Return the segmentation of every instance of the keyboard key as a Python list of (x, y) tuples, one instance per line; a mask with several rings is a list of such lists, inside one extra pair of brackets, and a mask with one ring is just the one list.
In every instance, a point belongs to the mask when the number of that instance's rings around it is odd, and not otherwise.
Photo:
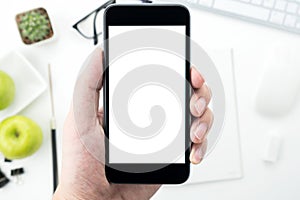
[(284, 9), (285, 11), (286, 5), (286, 1), (281, 0), (277, 0), (275, 5), (275, 9), (283, 11)]
[(263, 2), (263, 6), (267, 7), (268, 8), (272, 8), (274, 4), (274, 0), (264, 0)]
[(296, 13), (298, 8), (298, 5), (297, 4), (293, 2), (289, 2), (287, 6), (286, 11), (292, 13)]
[(252, 0), (251, 4), (252, 3), (256, 5), (261, 5), (262, 4), (262, 0)]
[(204, 6), (211, 7), (212, 5), (213, 0), (199, 0), (199, 4)]
[(273, 11), (271, 14), (271, 16), (270, 21), (277, 24), (282, 24), (283, 22), (283, 21), (285, 14), (282, 12), (277, 11)]
[(292, 15), (287, 15), (285, 19), (284, 24), (285, 25), (289, 27), (294, 27), (294, 26), (296, 22), (296, 16)]
[(268, 9), (264, 8), (249, 4), (244, 4), (246, 3), (239, 2), (232, 0), (215, 0), (214, 7), (214, 8), (225, 11), (233, 13), (239, 15), (245, 16), (262, 20), (267, 20), (269, 16), (270, 11)]

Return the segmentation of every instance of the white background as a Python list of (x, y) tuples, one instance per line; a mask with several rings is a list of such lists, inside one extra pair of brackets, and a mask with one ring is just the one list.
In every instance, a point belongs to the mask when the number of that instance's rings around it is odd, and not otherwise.
[[(295, 200), (300, 199), (300, 173), (299, 169), (300, 163), (299, 153), (300, 149), (299, 107), (285, 119), (268, 119), (257, 114), (253, 108), (253, 98), (265, 56), (274, 43), (284, 44), (291, 48), (295, 45), (300, 45), (300, 36), (216, 15), (202, 11), (191, 9), (192, 24), (192, 38), (206, 48), (216, 47), (220, 48), (233, 47), (241, 52), (238, 61), (236, 73), (238, 89), (238, 101), (241, 132), (241, 142), (244, 174), (244, 178), (239, 180), (210, 183), (186, 187), (176, 186), (170, 189), (163, 189), (157, 194), (156, 199), (203, 199), (210, 200), (221, 199), (250, 200), (257, 199), (261, 200), (268, 199), (288, 199)], [(74, 23), (87, 13), (100, 5), (103, 1), (96, 0), (76, 1), (64, 1), (12, 0), (10, 1), (2, 1), (0, 5), (0, 22), (1, 26), (0, 39), (0, 55), (4, 55), (10, 50), (17, 50), (24, 54), (39, 71), (46, 72), (47, 63), (51, 62), (53, 66), (55, 99), (58, 123), (58, 132), (61, 136), (64, 119), (69, 109), (75, 80), (80, 67), (88, 53), (94, 49), (92, 41), (87, 41), (78, 35), (71, 27)], [(16, 13), (41, 5), (48, 9), (57, 35), (57, 40), (46, 45), (29, 47), (22, 45), (15, 24), (14, 17)], [(44, 199), (50, 199), (51, 187), (51, 178), (44, 174), (51, 172), (49, 164), (49, 169), (45, 169), (40, 160), (46, 159), (50, 160), (49, 151), (44, 149), (30, 161), (43, 168), (34, 168), (38, 175), (34, 176), (36, 180), (31, 182), (30, 189), (21, 187), (10, 187), (0, 192), (0, 200), (23, 199), (39, 200)], [(279, 128), (284, 140), (279, 161), (275, 164), (266, 164), (261, 159), (261, 149), (264, 145), (263, 137), (270, 128)], [(61, 147), (61, 140), (59, 136), (59, 151)], [(23, 195), (18, 197), (18, 193)], [(47, 145), (42, 148), (50, 147)]]

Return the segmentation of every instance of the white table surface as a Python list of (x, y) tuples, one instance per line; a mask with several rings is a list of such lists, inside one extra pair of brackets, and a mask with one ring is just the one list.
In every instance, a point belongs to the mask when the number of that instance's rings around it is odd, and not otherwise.
[[(253, 109), (253, 97), (258, 79), (258, 75), (261, 71), (261, 62), (265, 55), (255, 50), (267, 49), (275, 43), (280, 43), (292, 46), (300, 43), (300, 36), (216, 15), (199, 10), (191, 9), (192, 25), (192, 38), (205, 48), (217, 47), (224, 48), (232, 47), (238, 51), (237, 56), (241, 55), (237, 59), (238, 65), (236, 69), (239, 115), (241, 131), (241, 143), (244, 174), (244, 178), (239, 180), (209, 183), (186, 187), (164, 188), (158, 192), (154, 199), (204, 199), (208, 200), (221, 199), (242, 199), (246, 200), (261, 199), (300, 199), (300, 186), (300, 158), (298, 154), (300, 150), (300, 128), (297, 124), (300, 109), (297, 109), (286, 118), (273, 120), (261, 117)], [(81, 37), (71, 28), (74, 22), (105, 1), (97, 0), (75, 1), (68, 0), (62, 1), (54, 0), (50, 1), (26, 0), (12, 0), (0, 2), (0, 22), (1, 26), (0, 37), (0, 57), (12, 50), (16, 50), (24, 54), (27, 58), (39, 71), (44, 72), (49, 61), (53, 66), (54, 91), (58, 128), (58, 132), (62, 133), (63, 123), (71, 102), (74, 83), (81, 65), (85, 58), (93, 48), (93, 41), (87, 41)], [(16, 13), (37, 7), (42, 6), (47, 9), (54, 25), (57, 40), (41, 46), (26, 46), (21, 43), (14, 19)], [(261, 159), (261, 148), (264, 144), (262, 138), (268, 130), (277, 126), (282, 132), (284, 142), (279, 161), (274, 164), (266, 164)], [(48, 199), (48, 194), (43, 194), (41, 189), (40, 199)], [(61, 137), (58, 137), (59, 153), (61, 148)], [(0, 192), (0, 200), (5, 200), (1, 196), (6, 190)], [(35, 192), (39, 192), (38, 187)]]

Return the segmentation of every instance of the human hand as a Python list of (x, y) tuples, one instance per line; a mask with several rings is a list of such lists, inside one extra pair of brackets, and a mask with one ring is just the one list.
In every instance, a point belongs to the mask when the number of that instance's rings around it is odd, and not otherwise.
[[(150, 199), (160, 187), (160, 185), (144, 185), (110, 184), (107, 180), (105, 174), (104, 155), (105, 157), (104, 132), (102, 127), (103, 117), (103, 108), (98, 108), (99, 98), (99, 94), (102, 87), (103, 59), (103, 51), (98, 47), (89, 57), (85, 63), (85, 69), (80, 75), (75, 87), (73, 103), (65, 122), (63, 138), (63, 149), (62, 168), (59, 185), (53, 197), (54, 200), (72, 200), (125, 199), (136, 200)], [(194, 67), (191, 70), (191, 82), (195, 92), (192, 96), (190, 102), (190, 110), (194, 118), (191, 128), (190, 136), (193, 144), (190, 156), (191, 163), (199, 164), (205, 155), (206, 147), (206, 136), (212, 124), (213, 118), (213, 114), (207, 106), (211, 98), (211, 94), (209, 88), (204, 84), (204, 80)], [(87, 149), (86, 145), (90, 146)]]

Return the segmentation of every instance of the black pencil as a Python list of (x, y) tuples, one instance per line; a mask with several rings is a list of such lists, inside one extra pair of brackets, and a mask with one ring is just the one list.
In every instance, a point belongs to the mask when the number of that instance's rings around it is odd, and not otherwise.
[(48, 67), (49, 83), (50, 96), (51, 100), (51, 105), (52, 115), (50, 123), (51, 129), (51, 136), (52, 154), (52, 158), (53, 176), (53, 193), (54, 193), (58, 185), (58, 168), (57, 157), (57, 153), (56, 134), (56, 123), (55, 116), (54, 103), (53, 96), (52, 81), (51, 70), (51, 66), (49, 63)]
[(52, 129), (51, 127), (51, 135), (52, 141), (51, 139), (52, 145), (52, 154), (53, 170), (53, 193), (54, 193), (57, 187), (58, 183), (58, 175), (57, 158), (56, 141), (56, 129)]

